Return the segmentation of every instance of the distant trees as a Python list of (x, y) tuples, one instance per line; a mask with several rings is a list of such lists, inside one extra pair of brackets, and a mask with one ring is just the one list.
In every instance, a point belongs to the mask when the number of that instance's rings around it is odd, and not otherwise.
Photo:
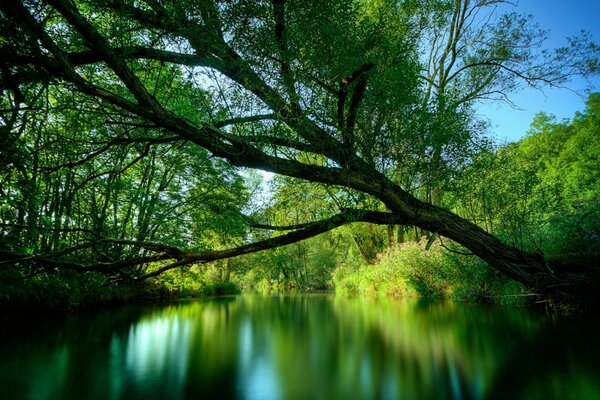
[(599, 123), (598, 94), (591, 94), (587, 101), (585, 111), (577, 113), (573, 119), (556, 123), (553, 117), (542, 113), (537, 115), (528, 134), (524, 139), (494, 151), (482, 152), (469, 167), (464, 169), (453, 183), (456, 194), (452, 196), (451, 207), (461, 214), (518, 247), (543, 254), (546, 258), (559, 259), (571, 263), (578, 263), (592, 271), (598, 268), (600, 241), (597, 233), (600, 228), (598, 216), (600, 189), (598, 185), (598, 171), (600, 167), (600, 160), (597, 155)]

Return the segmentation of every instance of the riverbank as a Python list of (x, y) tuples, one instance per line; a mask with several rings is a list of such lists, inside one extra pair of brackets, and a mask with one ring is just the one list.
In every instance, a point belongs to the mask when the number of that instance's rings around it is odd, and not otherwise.
[(91, 311), (114, 308), (137, 304), (155, 304), (168, 303), (184, 298), (226, 295), (240, 293), (240, 289), (235, 283), (218, 280), (198, 280), (193, 283), (181, 284), (177, 287), (168, 284), (168, 281), (122, 282), (116, 284), (110, 284), (105, 276), (98, 274), (64, 274), (46, 275), (27, 280), (3, 283), (0, 292), (0, 313), (5, 315), (23, 312), (56, 313), (76, 313), (82, 311)]

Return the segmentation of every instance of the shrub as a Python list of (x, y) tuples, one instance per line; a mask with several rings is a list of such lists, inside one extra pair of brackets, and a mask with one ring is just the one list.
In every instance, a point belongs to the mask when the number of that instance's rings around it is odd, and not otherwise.
[(204, 296), (213, 296), (231, 294), (236, 294), (241, 292), (238, 285), (230, 281), (217, 280), (208, 282), (203, 285), (199, 292), (199, 295)]
[(423, 243), (406, 243), (389, 249), (382, 254), (377, 264), (354, 266), (344, 265), (334, 270), (333, 277), (336, 293), (348, 296), (362, 296), (379, 297), (383, 296), (406, 297), (450, 298), (465, 301), (492, 302), (516, 304), (523, 301), (525, 290), (523, 286), (506, 278), (476, 257), (463, 256), (451, 252), (436, 244), (426, 251)]

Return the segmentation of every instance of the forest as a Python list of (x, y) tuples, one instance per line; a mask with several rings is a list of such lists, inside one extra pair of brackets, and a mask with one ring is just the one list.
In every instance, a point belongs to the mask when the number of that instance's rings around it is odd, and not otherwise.
[(546, 32), (531, 17), (506, 8), (508, 2), (491, 0), (184, 0), (0, 0), (0, 309), (45, 308), (72, 310), (101, 305), (240, 292), (244, 290), (331, 290), (347, 296), (427, 297), (507, 304), (539, 303), (564, 308), (596, 306), (600, 296), (600, 93), (587, 93), (586, 107), (564, 121), (540, 112), (521, 141), (501, 143), (490, 134), (489, 121), (476, 112), (481, 103), (511, 102), (511, 95), (525, 87), (540, 89), (566, 87), (574, 77), (595, 77), (600, 71), (600, 48), (584, 33), (569, 39), (569, 46), (553, 49), (545, 47)]

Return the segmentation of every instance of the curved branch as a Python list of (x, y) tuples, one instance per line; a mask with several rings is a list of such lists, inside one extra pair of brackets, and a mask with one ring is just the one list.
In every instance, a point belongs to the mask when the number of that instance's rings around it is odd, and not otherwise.
[[(138, 277), (136, 280), (143, 280), (157, 276), (169, 270), (179, 267), (196, 263), (205, 263), (252, 253), (283, 246), (294, 243), (315, 236), (351, 222), (368, 222), (378, 224), (403, 223), (405, 219), (396, 214), (382, 212), (351, 209), (346, 209), (342, 212), (327, 219), (310, 223), (296, 225), (299, 229), (286, 234), (261, 241), (229, 249), (223, 250), (187, 254), (184, 258), (176, 262), (162, 267), (154, 271)], [(295, 228), (292, 226), (284, 228)]]
[(463, 252), (456, 250), (448, 248), (443, 242), (441, 236), (438, 235), (441, 247), (442, 247), (448, 251), (456, 254), (468, 256), (473, 256), (474, 254), (470, 252)]
[[(120, 239), (102, 238), (53, 253), (29, 256), (13, 253), (4, 254), (2, 264), (33, 263), (44, 271), (51, 269), (68, 269), (83, 272), (97, 272), (121, 275), (125, 274), (120, 270), (161, 261), (176, 260), (151, 272), (131, 279), (139, 281), (157, 276), (171, 269), (198, 263), (204, 263), (229, 258), (284, 246), (315, 236), (352, 222), (366, 222), (378, 224), (406, 223), (405, 219), (396, 214), (374, 211), (354, 209), (343, 209), (340, 213), (319, 221), (284, 227), (276, 227), (260, 224), (252, 224), (256, 227), (278, 230), (294, 230), (292, 232), (260, 241), (228, 249), (202, 252), (187, 252), (174, 246), (160, 243)], [(62, 261), (56, 257), (73, 253), (80, 250), (89, 248), (102, 243), (110, 243), (123, 246), (133, 246), (153, 252), (155, 254), (130, 259), (88, 264), (83, 264), (67, 261)]]
[(156, 144), (172, 143), (173, 142), (182, 141), (183, 139), (177, 135), (173, 137), (155, 138), (116, 138), (109, 141), (102, 147), (92, 152), (83, 158), (76, 161), (66, 163), (50, 167), (46, 167), (40, 168), (41, 171), (48, 172), (53, 172), (65, 168), (72, 168), (83, 164), (102, 154), (111, 149), (114, 145), (144, 143), (148, 146)]
[(354, 130), (358, 113), (358, 109), (364, 97), (367, 85), (367, 80), (365, 76), (361, 76), (358, 80), (355, 88), (352, 95), (347, 118), (345, 126), (344, 135), (344, 143), (351, 148), (355, 147), (354, 146)]

